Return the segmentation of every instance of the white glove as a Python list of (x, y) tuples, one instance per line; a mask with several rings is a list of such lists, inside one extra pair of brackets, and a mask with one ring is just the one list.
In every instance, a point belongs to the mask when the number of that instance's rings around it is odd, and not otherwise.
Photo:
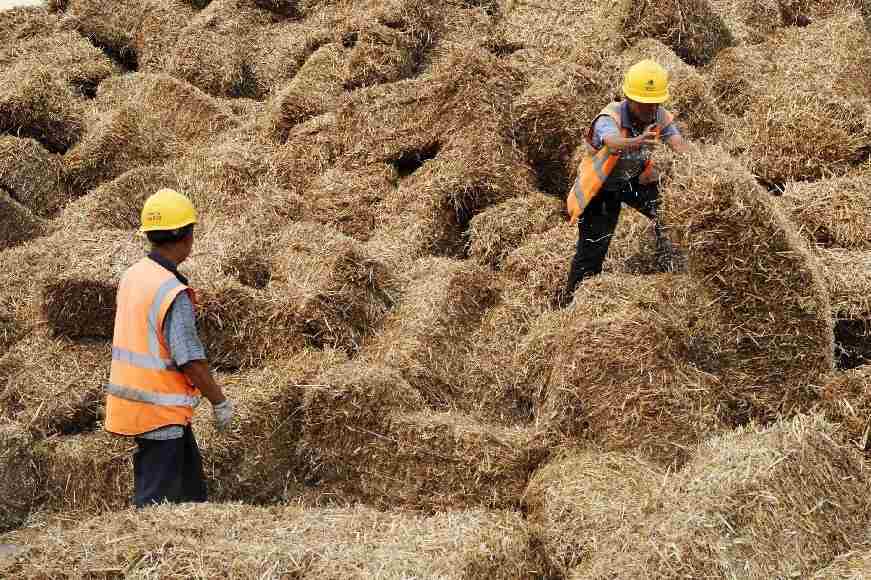
[(229, 399), (225, 399), (223, 402), (213, 406), (214, 424), (217, 431), (222, 432), (226, 431), (229, 427), (232, 421), (234, 414), (234, 405)]

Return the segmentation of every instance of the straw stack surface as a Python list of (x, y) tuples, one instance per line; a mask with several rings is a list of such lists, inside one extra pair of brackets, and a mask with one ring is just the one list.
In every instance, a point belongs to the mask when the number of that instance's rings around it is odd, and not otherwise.
[(4, 217), (0, 225), (0, 250), (17, 246), (31, 239), (44, 235), (46, 231), (46, 224), (26, 207), (22, 205), (7, 193), (6, 188), (0, 188), (0, 208)]
[(62, 183), (62, 162), (60, 156), (51, 153), (33, 139), (24, 139), (11, 137), (0, 137), (0, 186), (4, 189), (15, 199), (35, 214), (44, 217), (49, 217), (68, 202), (68, 195)]
[(833, 373), (820, 388), (820, 397), (819, 410), (824, 413), (829, 420), (840, 427), (842, 431), (841, 436), (845, 438), (859, 449), (865, 451), (869, 449), (869, 435), (871, 435), (868, 411), (871, 406), (871, 366), (866, 365), (843, 372)]
[(33, 457), (34, 436), (23, 426), (10, 421), (0, 420), (0, 492), (5, 500), (0, 503), (0, 532), (16, 528), (23, 523), (41, 496), (40, 479)]

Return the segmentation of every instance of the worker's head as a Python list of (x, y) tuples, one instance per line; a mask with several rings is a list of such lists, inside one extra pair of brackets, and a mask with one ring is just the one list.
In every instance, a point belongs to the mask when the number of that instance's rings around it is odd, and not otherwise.
[(161, 189), (147, 199), (144, 204), (141, 215), (141, 232), (145, 233), (154, 248), (168, 250), (174, 257), (179, 264), (190, 255), (193, 243), (193, 228), (197, 220), (197, 213), (189, 199), (185, 196), (171, 189)]
[(645, 124), (654, 123), (659, 105), (669, 99), (668, 75), (664, 68), (653, 60), (647, 59), (639, 62), (628, 69), (624, 78), (623, 89), (631, 114), (638, 120)]

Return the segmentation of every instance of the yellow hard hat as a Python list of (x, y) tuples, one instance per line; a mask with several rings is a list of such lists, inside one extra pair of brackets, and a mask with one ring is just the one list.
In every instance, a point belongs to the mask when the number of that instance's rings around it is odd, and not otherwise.
[(197, 222), (197, 213), (191, 202), (187, 197), (172, 189), (162, 188), (146, 199), (142, 209), (140, 232), (175, 230)]
[(663, 103), (669, 99), (668, 74), (664, 68), (653, 60), (647, 59), (639, 62), (628, 69), (624, 78), (623, 91), (627, 98), (640, 103)]

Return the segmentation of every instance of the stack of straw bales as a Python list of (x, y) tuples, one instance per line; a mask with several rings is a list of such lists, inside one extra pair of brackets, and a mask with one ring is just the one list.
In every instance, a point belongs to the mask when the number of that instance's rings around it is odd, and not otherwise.
[(480, 422), (467, 415), (454, 412), (435, 413), (427, 410), (422, 396), (397, 373), (382, 367), (352, 363), (326, 371), (306, 393), (304, 405), (305, 418), (302, 447), (314, 466), (311, 477), (320, 481), (320, 493), (337, 496), (346, 501), (361, 501), (378, 506), (433, 510), (480, 505), (495, 507), (517, 506), (529, 475), (546, 453), (540, 434), (531, 429), (503, 427)]
[(502, 267), (508, 255), (523, 244), (530, 237), (544, 232), (552, 227), (561, 223), (563, 219), (563, 206), (561, 200), (539, 193), (534, 193), (528, 196), (513, 198), (486, 210), (474, 217), (469, 224), (469, 256), (482, 264), (498, 270)]
[(618, 93), (622, 84), (622, 75), (630, 66), (643, 59), (654, 59), (668, 71), (671, 98), (665, 106), (676, 116), (675, 120), (685, 137), (694, 141), (718, 141), (724, 130), (725, 121), (707, 81), (692, 67), (681, 61), (672, 49), (655, 39), (646, 39), (639, 42), (621, 54), (614, 69), (617, 73), (612, 84)]
[(590, 559), (610, 537), (633, 526), (656, 506), (656, 500), (663, 473), (636, 456), (592, 450), (572, 450), (555, 459), (537, 471), (530, 481), (524, 497), (528, 521), (535, 536), (541, 540), (546, 557), (555, 570), (566, 575), (583, 561)]
[(188, 150), (202, 146), (219, 132), (233, 125), (232, 112), (222, 104), (188, 84), (163, 74), (138, 73), (110, 80), (101, 84), (89, 127), (81, 141), (64, 158), (68, 178), (72, 184), (83, 189), (93, 188), (139, 166), (160, 164)]
[(613, 578), (616, 570), (624, 579), (651, 575), (658, 578), (739, 577), (762, 578), (809, 575), (830, 562), (838, 555), (863, 539), (871, 503), (867, 497), (868, 475), (858, 452), (836, 441), (833, 426), (817, 416), (800, 416), (764, 429), (747, 427), (701, 445), (693, 462), (664, 482), (661, 508), (604, 542), (591, 560), (578, 567), (568, 578), (576, 579)]
[(840, 373), (833, 374), (820, 389), (820, 410), (825, 413), (829, 420), (840, 426), (842, 432), (841, 436), (862, 450), (868, 450), (871, 433), (871, 423), (869, 423), (869, 410), (871, 410), (871, 366), (866, 365)]
[(0, 416), (13, 420), (36, 434), (43, 435), (71, 434), (94, 429), (103, 401), (103, 389), (108, 377), (111, 354), (107, 344), (78, 344), (62, 339), (53, 339), (35, 332), (11, 346), (0, 358), (0, 384), (4, 385), (0, 395)]
[(34, 436), (23, 426), (17, 423), (0, 420), (0, 491), (4, 499), (0, 506), (0, 532), (20, 526), (30, 513), (42, 494), (39, 483), (40, 479), (33, 456)]
[(29, 545), (26, 552), (0, 562), (0, 572), (9, 577), (59, 576), (75, 570), (129, 571), (133, 573), (153, 573), (161, 577), (187, 576), (194, 570), (203, 577), (219, 577), (230, 572), (241, 580), (270, 577), (335, 580), (350, 578), (396, 580), (403, 578), (489, 578), (495, 580), (524, 580), (546, 577), (548, 572), (521, 517), (510, 512), (460, 511), (428, 517), (404, 513), (386, 513), (364, 508), (303, 510), (297, 507), (260, 508), (237, 505), (191, 504), (178, 506), (163, 506), (135, 512), (130, 510), (94, 518), (68, 530), (57, 525)]
[(327, 350), (323, 351), (304, 350), (292, 358), (270, 364), (266, 367), (230, 375), (222, 374), (217, 377), (226, 395), (234, 400), (237, 418), (229, 431), (222, 433), (215, 432), (210, 411), (201, 409), (195, 416), (194, 427), (202, 453), (211, 499), (221, 501), (244, 501), (248, 503), (266, 503), (294, 499), (302, 493), (306, 467), (297, 449), (303, 428), (302, 402), (305, 389), (311, 387), (318, 375), (345, 362), (346, 356), (340, 351)]
[(675, 161), (670, 178), (663, 189), (664, 215), (672, 233), (687, 251), (690, 274), (701, 283), (724, 314), (725, 327), (718, 334), (724, 345), (732, 345), (720, 355), (726, 371), (722, 378), (730, 385), (731, 395), (744, 402), (755, 415), (770, 417), (802, 405), (809, 395), (805, 385), (828, 373), (833, 367), (833, 342), (830, 299), (819, 266), (794, 226), (748, 172), (720, 148), (715, 146), (695, 149)]
[(682, 464), (689, 449), (703, 439), (723, 429), (732, 418), (729, 414), (717, 375), (719, 369), (721, 322), (704, 288), (685, 275), (660, 275), (644, 278), (623, 276), (609, 277), (582, 285), (575, 295), (574, 308), (541, 316), (513, 353), (514, 390), (532, 400), (537, 421), (558, 438), (592, 440), (607, 450), (638, 451), (662, 465)]
[(469, 336), (480, 320), (483, 313), (495, 300), (497, 292), (489, 273), (480, 266), (444, 258), (430, 258), (418, 261), (408, 275), (408, 282), (397, 305), (384, 321), (384, 328), (366, 349), (366, 356), (382, 364), (400, 371), (405, 379), (422, 394), (429, 404), (440, 409), (447, 409), (458, 403), (464, 383), (464, 361), (470, 349)]
[(0, 138), (0, 186), (34, 214), (44, 217), (50, 217), (68, 201), (62, 181), (63, 167), (61, 157), (50, 152), (34, 140), (7, 136)]
[(684, 61), (692, 65), (705, 65), (721, 50), (734, 44), (734, 38), (720, 16), (706, 0), (681, 1), (677, 0), (643, 0), (638, 2), (626, 1), (621, 4), (621, 24), (624, 38), (629, 42), (634, 42), (641, 38), (648, 37), (657, 38), (670, 47)]

